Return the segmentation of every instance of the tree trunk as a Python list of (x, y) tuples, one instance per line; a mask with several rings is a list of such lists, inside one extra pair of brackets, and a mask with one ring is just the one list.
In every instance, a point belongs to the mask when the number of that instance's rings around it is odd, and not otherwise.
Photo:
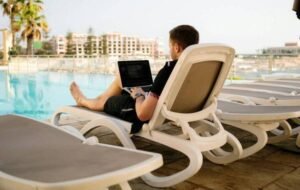
[(29, 36), (31, 37), (27, 37), (27, 52), (26, 50), (27, 54), (28, 55), (33, 55), (33, 37)]
[(12, 37), (12, 44), (11, 44), (13, 49), (15, 49), (16, 43), (16, 39), (14, 27), (14, 16), (11, 12), (10, 20), (10, 24)]

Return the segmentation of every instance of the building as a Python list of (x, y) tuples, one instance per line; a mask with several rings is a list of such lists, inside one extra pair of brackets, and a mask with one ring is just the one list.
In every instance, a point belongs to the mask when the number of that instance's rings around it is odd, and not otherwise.
[(146, 56), (150, 57), (157, 58), (161, 55), (164, 55), (160, 47), (159, 49), (159, 44), (158, 40), (148, 39), (142, 39), (137, 37), (131, 36), (124, 36), (118, 33), (108, 33), (110, 34), (106, 34), (102, 35), (102, 54), (105, 55), (121, 57), (142, 56)]
[(85, 44), (87, 41), (87, 36), (86, 34), (82, 34), (72, 33), (71, 36), (70, 41), (67, 41), (67, 45), (70, 46), (66, 48), (68, 49), (70, 54), (76, 55), (76, 57), (84, 57), (85, 55)]
[(67, 50), (67, 41), (65, 37), (66, 36), (59, 35), (61, 36), (54, 36), (50, 41), (51, 44), (53, 48), (54, 53), (58, 55), (65, 55)]
[(126, 43), (129, 43), (131, 44), (131, 40), (127, 39), (129, 40), (126, 42), (123, 39), (122, 35), (118, 33), (111, 33), (107, 34), (103, 34), (102, 36), (101, 45), (103, 52), (102, 50), (102, 55), (107, 55), (111, 56), (120, 57), (123, 55), (126, 56), (124, 49), (126, 48)]
[(86, 56), (94, 57), (98, 57), (103, 54), (102, 41), (102, 37), (100, 36), (96, 36), (92, 35), (94, 36), (87, 36), (86, 42), (84, 44), (84, 51)]
[(270, 47), (262, 50), (262, 54), (272, 55), (287, 56), (299, 56), (300, 54), (300, 42), (288, 42), (282, 47)]
[(89, 36), (85, 34), (81, 34), (71, 33), (67, 38), (63, 36), (57, 36), (52, 38), (55, 53), (61, 55), (61, 54), (76, 55), (76, 57), (82, 57), (87, 56), (98, 57), (103, 55), (107, 55), (111, 57), (125, 58), (130, 57), (142, 56), (147, 57), (158, 58), (164, 55), (161, 47), (161, 43), (156, 39), (142, 39), (137, 37), (131, 36), (126, 36), (119, 33), (108, 33), (98, 36)]

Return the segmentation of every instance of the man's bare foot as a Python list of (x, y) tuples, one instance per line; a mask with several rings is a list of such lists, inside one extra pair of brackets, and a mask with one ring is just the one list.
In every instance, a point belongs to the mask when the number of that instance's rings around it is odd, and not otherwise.
[(78, 106), (82, 106), (82, 99), (86, 98), (85, 97), (79, 88), (79, 86), (74, 82), (72, 82), (70, 86), (70, 91), (72, 95)]

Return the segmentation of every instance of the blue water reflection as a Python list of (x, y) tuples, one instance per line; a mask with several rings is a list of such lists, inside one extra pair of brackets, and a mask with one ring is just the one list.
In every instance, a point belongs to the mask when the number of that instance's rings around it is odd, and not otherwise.
[(46, 119), (59, 107), (65, 105), (70, 105), (75, 103), (72, 98), (69, 92), (69, 85), (73, 80), (77, 82), (82, 89), (83, 92), (89, 97), (95, 97), (105, 90), (107, 86), (111, 83), (113, 76), (109, 75), (91, 74), (58, 73), (56, 72), (41, 72), (33, 74), (10, 74), (6, 71), (0, 71), (0, 115), (11, 113), (19, 114), (38, 119)]

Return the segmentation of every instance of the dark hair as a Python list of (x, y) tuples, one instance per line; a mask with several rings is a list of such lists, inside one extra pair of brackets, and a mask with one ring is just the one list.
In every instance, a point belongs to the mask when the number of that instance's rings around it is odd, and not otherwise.
[(169, 32), (171, 40), (177, 43), (184, 49), (190, 45), (197, 44), (199, 41), (199, 34), (197, 30), (193, 27), (189, 25), (180, 25), (174, 28)]
[(293, 9), (296, 13), (298, 19), (300, 19), (300, 0), (294, 0)]

